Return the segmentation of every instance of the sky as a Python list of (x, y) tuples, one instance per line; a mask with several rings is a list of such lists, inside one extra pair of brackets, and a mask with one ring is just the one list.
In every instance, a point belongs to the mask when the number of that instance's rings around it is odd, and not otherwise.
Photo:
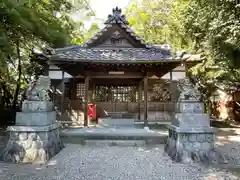
[[(90, 4), (92, 9), (96, 12), (96, 17), (101, 19), (106, 20), (108, 15), (112, 13), (112, 9), (116, 7), (117, 6), (122, 9), (123, 9), (127, 6), (130, 1), (131, 0), (90, 0)], [(87, 28), (90, 26), (92, 22), (88, 22), (85, 24)], [(99, 23), (100, 27), (104, 25), (100, 24)]]
[(128, 4), (131, 1), (129, 0), (90, 0), (90, 4), (93, 10), (97, 12), (96, 13), (97, 17), (106, 19), (109, 13), (110, 14), (112, 12), (112, 8), (115, 8), (117, 6), (120, 8), (124, 9)]

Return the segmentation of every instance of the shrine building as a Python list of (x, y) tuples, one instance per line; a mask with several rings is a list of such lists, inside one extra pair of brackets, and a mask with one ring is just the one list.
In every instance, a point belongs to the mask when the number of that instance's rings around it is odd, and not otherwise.
[[(178, 95), (176, 84), (178, 80), (184, 78), (187, 73), (187, 69), (199, 62), (200, 58), (196, 58), (183, 52), (174, 53), (168, 45), (150, 45), (146, 43), (139, 37), (135, 33), (131, 28), (125, 16), (121, 13), (121, 9), (115, 8), (105, 22), (105, 27), (94, 36), (82, 45), (69, 45), (65, 47), (54, 49), (49, 53), (44, 54), (44, 58), (39, 58), (39, 62), (45, 61), (48, 65), (47, 73), (52, 79), (52, 99), (57, 109), (59, 121), (66, 121), (82, 124), (88, 127), (88, 103), (96, 104), (98, 117), (132, 118), (148, 127), (148, 122), (164, 122), (170, 120)], [(55, 78), (57, 73), (61, 75), (60, 78)]]

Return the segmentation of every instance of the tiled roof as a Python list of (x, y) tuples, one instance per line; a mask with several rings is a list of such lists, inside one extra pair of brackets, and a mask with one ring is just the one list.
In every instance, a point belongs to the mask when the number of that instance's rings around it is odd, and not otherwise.
[(121, 9), (117, 7), (116, 8), (112, 10), (112, 14), (107, 16), (109, 17), (108, 18), (105, 23), (106, 25), (106, 26), (92, 37), (92, 38), (85, 42), (84, 47), (88, 47), (90, 45), (98, 39), (106, 32), (107, 32), (109, 28), (111, 28), (114, 24), (118, 24), (121, 28), (135, 40), (139, 42), (142, 46), (146, 48), (150, 48), (151, 46), (146, 43), (139, 37), (136, 34), (130, 27), (128, 22), (126, 19), (125, 15), (121, 14)]
[[(155, 62), (168, 61), (180, 61), (182, 54), (177, 57), (172, 58), (171, 49), (168, 45), (161, 45), (151, 46), (144, 43), (142, 39), (137, 36), (134, 32), (129, 26), (125, 16), (121, 14), (121, 10), (117, 6), (113, 11), (112, 15), (109, 15), (107, 21), (105, 22), (106, 26), (98, 33), (92, 38), (83, 45), (73, 45), (67, 46), (63, 48), (54, 49), (48, 56), (50, 60), (61, 60), (70, 61), (87, 62), (91, 61), (100, 62), (114, 62), (112, 61), (121, 62), (125, 62), (129, 63), (143, 61), (141, 62), (151, 61)], [(98, 47), (94, 46), (94, 42), (95, 42), (101, 37), (115, 24), (119, 25), (120, 27), (136, 41), (139, 47), (131, 48), (127, 48), (111, 47), (111, 45), (108, 47)]]
[(107, 48), (109, 49), (103, 48), (87, 48), (77, 45), (75, 45), (75, 46), (63, 48), (55, 49), (51, 56), (51, 59), (59, 60), (80, 61), (117, 61), (115, 60), (122, 61), (126, 61), (130, 62), (139, 61), (155, 61), (168, 60), (172, 60), (171, 51), (167, 49), (152, 48), (148, 49), (142, 48), (121, 48), (113, 49)]

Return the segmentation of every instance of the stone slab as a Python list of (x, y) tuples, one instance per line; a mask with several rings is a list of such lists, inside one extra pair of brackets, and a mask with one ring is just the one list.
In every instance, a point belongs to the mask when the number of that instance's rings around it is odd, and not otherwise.
[(167, 124), (166, 127), (169, 129), (174, 131), (178, 133), (217, 133), (218, 129), (217, 128), (209, 127), (182, 127), (184, 128), (176, 126)]
[(53, 109), (53, 103), (50, 101), (27, 101), (27, 100), (23, 102), (22, 107), (22, 112), (45, 112), (52, 111)]
[(191, 127), (210, 127), (210, 118), (208, 114), (197, 113), (191, 114), (193, 113), (176, 113), (174, 116), (172, 123), (174, 125), (180, 127), (186, 127), (184, 128)]
[(133, 136), (138, 137), (136, 136), (154, 137), (158, 137), (167, 136), (168, 134), (168, 133), (165, 129), (161, 130), (148, 130), (132, 128), (114, 129), (116, 128), (76, 128), (72, 129), (65, 129), (61, 131), (61, 136), (65, 136), (72, 137), (76, 136), (78, 137), (83, 136), (81, 137), (88, 136), (123, 136)]
[(178, 102), (176, 105), (176, 112), (185, 113), (204, 113), (204, 103), (199, 102), (195, 101), (180, 101), (182, 102)]
[(52, 112), (17, 112), (16, 117), (16, 125), (27, 126), (44, 126), (52, 124), (56, 122), (56, 112), (54, 111), (50, 111)]
[(54, 124), (43, 126), (8, 126), (7, 131), (23, 132), (44, 132), (53, 130), (61, 127), (62, 126), (58, 123), (54, 123)]

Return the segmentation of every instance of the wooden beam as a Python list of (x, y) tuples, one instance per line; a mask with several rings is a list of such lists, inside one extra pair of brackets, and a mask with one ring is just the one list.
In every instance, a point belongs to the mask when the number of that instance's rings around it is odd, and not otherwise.
[(148, 127), (148, 79), (146, 75), (144, 78), (144, 127)]
[(92, 76), (92, 78), (97, 79), (138, 79), (143, 77), (141, 76), (136, 76), (138, 75), (133, 76), (135, 75), (131, 76), (121, 76), (117, 75), (119, 76), (115, 75), (111, 75), (107, 76)]
[(88, 96), (89, 82), (90, 78), (91, 77), (87, 76), (85, 78), (85, 87), (84, 102), (84, 126), (87, 127), (88, 125)]
[(119, 84), (128, 86), (129, 84), (136, 85), (136, 87), (139, 83), (139, 79), (125, 79), (122, 78), (118, 79), (113, 79), (115, 80), (111, 79), (93, 79), (93, 82), (97, 85), (101, 84), (102, 85), (119, 85)]
[[(89, 72), (88, 75), (92, 76), (91, 77), (96, 79), (96, 78), (100, 79), (98, 78), (106, 78), (110, 79), (117, 78), (124, 78), (128, 79), (133, 78), (143, 78), (143, 74), (140, 72), (129, 72), (121, 71), (121, 72), (117, 74), (118, 73), (114, 71), (113, 72), (109, 71), (110, 72), (103, 72), (105, 71), (100, 72), (92, 71), (93, 72)], [(115, 72), (116, 74), (114, 74)]]

